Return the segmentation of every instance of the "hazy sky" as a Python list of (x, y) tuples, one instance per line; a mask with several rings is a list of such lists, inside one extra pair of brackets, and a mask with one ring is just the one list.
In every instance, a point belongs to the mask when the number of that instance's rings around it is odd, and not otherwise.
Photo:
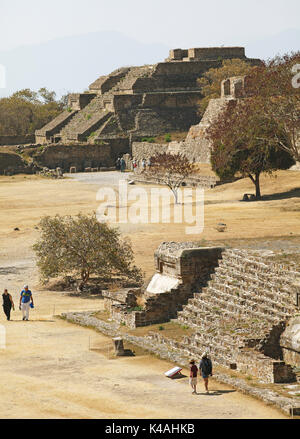
[(24, 45), (40, 43), (60, 37), (107, 30), (118, 31), (139, 41), (146, 42), (162, 42), (172, 47), (193, 47), (219, 45), (241, 45), (245, 42), (253, 41), (276, 34), (287, 29), (299, 28), (300, 6), (300, 0), (113, 0), (0, 0), (0, 51)]

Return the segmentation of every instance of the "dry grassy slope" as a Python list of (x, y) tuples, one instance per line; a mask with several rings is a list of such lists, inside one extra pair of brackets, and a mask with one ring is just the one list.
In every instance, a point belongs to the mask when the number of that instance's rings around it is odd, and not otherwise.
[[(228, 241), (236, 239), (261, 239), (267, 237), (294, 237), (300, 234), (300, 186), (299, 181), (300, 173), (296, 171), (279, 171), (277, 178), (262, 176), (262, 193), (270, 200), (245, 203), (240, 201), (244, 192), (253, 193), (253, 185), (248, 178), (233, 183), (220, 186), (205, 192), (205, 226), (202, 235), (185, 235), (185, 225), (177, 224), (126, 224), (121, 226), (121, 230), (130, 237), (133, 242), (137, 263), (143, 267), (149, 277), (153, 271), (153, 252), (162, 241), (170, 240), (179, 241), (191, 240)], [(2, 244), (0, 250), (0, 255), (13, 252), (19, 245), (31, 254), (30, 246), (39, 233), (34, 228), (42, 215), (70, 214), (95, 211), (99, 203), (95, 200), (98, 186), (84, 184), (71, 180), (49, 180), (34, 176), (24, 176), (20, 175), (12, 177), (0, 177), (0, 237)], [(225, 222), (228, 227), (225, 233), (216, 232), (215, 226), (220, 221)], [(14, 232), (14, 227), (19, 227), (21, 232)], [(145, 187), (149, 192), (150, 186)]]

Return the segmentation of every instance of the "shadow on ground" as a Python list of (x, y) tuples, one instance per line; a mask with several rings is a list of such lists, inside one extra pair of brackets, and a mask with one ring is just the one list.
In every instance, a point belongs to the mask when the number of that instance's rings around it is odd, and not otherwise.
[(293, 198), (300, 198), (300, 188), (295, 188), (288, 191), (267, 195), (262, 195), (261, 200), (259, 201), (264, 201), (279, 200)]
[(208, 395), (206, 392), (197, 392), (197, 395), (214, 396), (221, 396), (222, 394), (233, 393), (237, 391), (235, 390), (210, 390)]

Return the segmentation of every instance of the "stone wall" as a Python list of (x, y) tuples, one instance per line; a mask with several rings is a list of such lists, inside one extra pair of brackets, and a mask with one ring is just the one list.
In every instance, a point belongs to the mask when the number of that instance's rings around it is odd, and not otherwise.
[(210, 100), (207, 108), (199, 124), (191, 126), (184, 142), (172, 142), (169, 147), (169, 151), (175, 153), (181, 153), (188, 157), (190, 161), (201, 163), (210, 163), (211, 150), (212, 146), (211, 143), (207, 137), (207, 131), (217, 120), (222, 113), (228, 109), (233, 109), (237, 104), (238, 100), (245, 97), (245, 77), (233, 77), (221, 82), (221, 98)]
[(16, 145), (21, 144), (26, 144), (35, 143), (35, 137), (34, 133), (33, 135), (29, 134), (31, 135), (16, 135), (18, 136), (4, 135), (0, 136), (0, 146)]
[[(218, 184), (217, 177), (209, 176), (204, 176), (198, 175), (200, 176), (193, 176), (185, 178), (183, 182), (186, 186), (191, 187), (195, 187), (208, 188), (210, 189), (214, 187)], [(138, 171), (134, 174), (132, 178), (136, 183), (149, 184), (165, 185), (165, 179), (161, 174), (156, 174), (155, 176), (147, 174), (148, 173)]]
[(31, 165), (24, 161), (21, 156), (15, 153), (8, 153), (0, 152), (0, 174), (5, 175), (12, 175), (20, 173), (23, 173), (30, 174), (36, 171), (35, 165), (31, 164)]
[(244, 47), (211, 47), (207, 48), (200, 48), (180, 49), (176, 49), (170, 50), (168, 61), (188, 59), (192, 60), (195, 59), (208, 60), (222, 58), (222, 59), (233, 58), (245, 58), (245, 51)]
[(168, 152), (168, 144), (155, 143), (145, 142), (133, 142), (131, 148), (131, 153), (132, 157), (136, 159), (139, 163), (144, 159), (148, 159), (152, 157), (158, 153), (163, 153)]
[(111, 306), (112, 318), (120, 323), (124, 323), (128, 326), (132, 328), (165, 322), (177, 317), (178, 312), (187, 304), (188, 299), (192, 297), (197, 288), (204, 286), (217, 265), (222, 252), (222, 248), (193, 248), (196, 243), (163, 243), (158, 249), (155, 254), (155, 263), (157, 274), (153, 276), (151, 281), (143, 295), (143, 299), (145, 303), (143, 311), (128, 311), (128, 307), (123, 303)]
[(68, 95), (68, 107), (74, 111), (78, 111), (82, 110), (85, 106), (89, 104), (92, 99), (95, 98), (96, 94), (88, 93), (73, 93)]
[(141, 290), (139, 289), (124, 289), (126, 290), (122, 290), (114, 292), (104, 291), (102, 292), (102, 296), (104, 299), (104, 305), (106, 310), (112, 311), (113, 306), (115, 305), (119, 305), (120, 304), (125, 306), (128, 308), (133, 308), (137, 306), (137, 297), (141, 295)]
[(110, 145), (106, 144), (97, 145), (85, 144), (67, 145), (55, 144), (46, 146), (40, 153), (35, 156), (35, 160), (38, 165), (42, 167), (46, 167), (52, 169), (59, 167), (65, 172), (69, 171), (70, 167), (76, 167), (77, 172), (82, 172), (86, 168), (90, 167), (92, 168), (107, 167), (112, 166), (111, 151)]
[(280, 344), (282, 348), (283, 352), (283, 357), (286, 362), (300, 368), (300, 316), (299, 316), (292, 318), (289, 322), (287, 327), (281, 337)]

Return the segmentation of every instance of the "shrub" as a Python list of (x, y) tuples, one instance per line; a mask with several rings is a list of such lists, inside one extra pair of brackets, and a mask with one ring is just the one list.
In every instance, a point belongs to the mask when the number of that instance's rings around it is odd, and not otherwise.
[(165, 142), (169, 143), (170, 141), (171, 143), (171, 134), (166, 134), (165, 137)]
[(155, 143), (155, 138), (153, 137), (145, 137), (141, 139), (142, 142)]

